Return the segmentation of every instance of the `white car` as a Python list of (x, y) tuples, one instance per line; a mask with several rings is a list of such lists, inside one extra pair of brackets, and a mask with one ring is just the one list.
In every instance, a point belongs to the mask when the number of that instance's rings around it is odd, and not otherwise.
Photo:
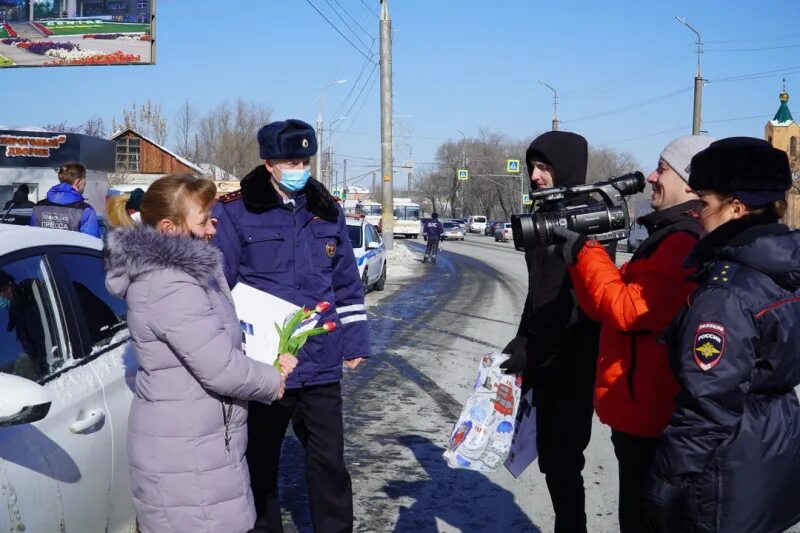
[(508, 242), (513, 238), (512, 229), (512, 225), (509, 221), (505, 223), (498, 223), (495, 227), (495, 242)]
[(348, 216), (346, 222), (348, 233), (354, 252), (365, 293), (371, 288), (381, 291), (385, 288), (387, 265), (386, 252), (381, 238), (375, 227), (359, 215)]
[(127, 422), (136, 367), (127, 327), (125, 302), (110, 295), (105, 288), (101, 240), (75, 232), (0, 224), (0, 499), (0, 531), (135, 532), (135, 515), (132, 503), (126, 445)]
[(487, 218), (484, 216), (469, 216), (467, 222), (467, 230), (471, 233), (483, 233), (486, 227), (487, 223)]

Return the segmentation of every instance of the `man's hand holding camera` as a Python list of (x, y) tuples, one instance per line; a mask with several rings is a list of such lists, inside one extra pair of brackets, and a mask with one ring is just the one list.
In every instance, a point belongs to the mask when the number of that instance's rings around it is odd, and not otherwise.
[(573, 265), (577, 263), (578, 256), (580, 252), (586, 244), (587, 238), (585, 235), (575, 232), (561, 226), (557, 226), (553, 229), (553, 233), (556, 238), (556, 242), (548, 246), (548, 253), (560, 258), (568, 265)]

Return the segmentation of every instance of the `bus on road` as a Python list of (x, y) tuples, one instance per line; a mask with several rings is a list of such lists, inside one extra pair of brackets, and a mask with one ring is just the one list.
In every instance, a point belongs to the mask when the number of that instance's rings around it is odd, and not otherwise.
[[(407, 238), (412, 238), (416, 239), (419, 237), (421, 225), (420, 212), (420, 206), (409, 198), (395, 198), (393, 201), (393, 235), (401, 235)], [(378, 222), (378, 230), (382, 232), (382, 223)]]

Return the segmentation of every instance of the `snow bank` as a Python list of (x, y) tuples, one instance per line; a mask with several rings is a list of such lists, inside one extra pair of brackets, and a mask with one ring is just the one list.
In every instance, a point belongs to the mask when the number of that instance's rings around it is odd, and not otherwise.
[(387, 278), (394, 281), (414, 277), (418, 275), (414, 268), (418, 263), (419, 259), (418, 255), (413, 252), (404, 244), (395, 242), (393, 250), (387, 253), (387, 260), (388, 264), (387, 271)]

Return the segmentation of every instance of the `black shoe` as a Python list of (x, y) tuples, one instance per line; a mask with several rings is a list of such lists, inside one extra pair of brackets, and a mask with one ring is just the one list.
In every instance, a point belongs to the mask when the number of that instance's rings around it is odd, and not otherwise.
[(428, 257), (424, 257), (422, 261), (422, 263), (427, 263), (428, 261)]

